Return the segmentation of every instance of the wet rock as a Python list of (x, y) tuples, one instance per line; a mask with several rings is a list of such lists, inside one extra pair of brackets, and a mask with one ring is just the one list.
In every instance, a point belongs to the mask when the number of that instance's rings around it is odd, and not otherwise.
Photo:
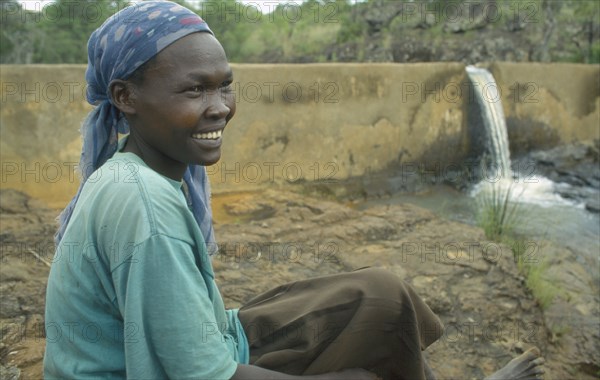
[(599, 141), (592, 143), (580, 143), (556, 147), (549, 150), (532, 152), (515, 160), (515, 168), (535, 167), (535, 175), (541, 175), (550, 179), (557, 184), (554, 190), (564, 198), (571, 199), (583, 203), (589, 212), (600, 212), (600, 176), (599, 153)]
[(536, 171), (556, 182), (565, 182), (577, 187), (587, 186), (600, 189), (600, 173), (598, 149), (598, 144), (585, 144), (581, 143), (569, 145), (556, 147), (549, 150), (532, 152), (527, 157), (529, 161), (537, 164)]
[(588, 199), (585, 205), (586, 210), (596, 213), (600, 213), (600, 201), (597, 199), (590, 199), (589, 201)]

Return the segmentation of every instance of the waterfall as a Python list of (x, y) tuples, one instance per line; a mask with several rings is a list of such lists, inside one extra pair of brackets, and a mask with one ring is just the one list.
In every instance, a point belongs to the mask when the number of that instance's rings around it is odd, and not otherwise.
[(532, 174), (513, 173), (511, 169), (510, 155), (506, 123), (501, 101), (501, 92), (491, 73), (485, 69), (467, 65), (466, 72), (474, 87), (474, 94), (482, 114), (484, 125), (487, 131), (489, 149), (491, 154), (493, 173), (487, 172), (479, 183), (472, 188), (471, 195), (475, 196), (482, 192), (502, 197), (508, 193), (510, 201), (517, 202), (534, 203), (544, 206), (551, 206), (559, 204), (575, 205), (582, 208), (582, 205), (570, 200), (563, 199), (554, 191), (555, 185), (552, 181), (536, 173)]
[(481, 108), (485, 127), (488, 133), (490, 148), (493, 164), (501, 178), (508, 179), (512, 177), (509, 147), (505, 117), (502, 107), (500, 90), (491, 73), (485, 69), (472, 66), (467, 66), (466, 71), (469, 78), (472, 81), (475, 91), (474, 91), (477, 102)]

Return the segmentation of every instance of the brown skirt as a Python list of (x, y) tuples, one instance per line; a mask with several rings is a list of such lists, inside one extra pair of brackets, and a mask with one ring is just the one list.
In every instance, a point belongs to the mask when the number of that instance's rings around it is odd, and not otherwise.
[(353, 272), (332, 275), (284, 284), (254, 298), (240, 309), (239, 316), (250, 345), (250, 364), (293, 375), (311, 375), (351, 368), (363, 368), (373, 372), (383, 379), (424, 380), (424, 366), (421, 351), (439, 338), (443, 332), (442, 324), (437, 317), (408, 284), (392, 273), (383, 269), (365, 268)]

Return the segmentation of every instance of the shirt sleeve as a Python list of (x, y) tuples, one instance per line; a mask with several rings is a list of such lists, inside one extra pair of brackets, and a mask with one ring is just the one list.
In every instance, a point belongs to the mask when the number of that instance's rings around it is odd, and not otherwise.
[(206, 282), (197, 266), (193, 249), (189, 243), (163, 235), (154, 235), (135, 247), (131, 256), (112, 272), (124, 326), (124, 340), (127, 378), (152, 378), (163, 372), (168, 378), (185, 379), (230, 379), (238, 366), (229, 352), (221, 331), (225, 326), (218, 326)]

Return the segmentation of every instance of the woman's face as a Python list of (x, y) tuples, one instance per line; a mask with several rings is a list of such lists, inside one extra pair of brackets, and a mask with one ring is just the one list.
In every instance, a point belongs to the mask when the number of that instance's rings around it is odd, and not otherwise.
[(185, 167), (190, 164), (211, 165), (217, 162), (221, 155), (222, 133), (226, 125), (235, 113), (235, 99), (231, 86), (233, 76), (224, 51), (218, 41), (210, 33), (193, 33), (177, 41), (160, 52), (148, 68), (144, 71), (142, 82), (134, 85), (133, 104), (135, 111), (130, 120), (132, 135), (141, 151), (147, 164), (161, 174), (180, 179)]

